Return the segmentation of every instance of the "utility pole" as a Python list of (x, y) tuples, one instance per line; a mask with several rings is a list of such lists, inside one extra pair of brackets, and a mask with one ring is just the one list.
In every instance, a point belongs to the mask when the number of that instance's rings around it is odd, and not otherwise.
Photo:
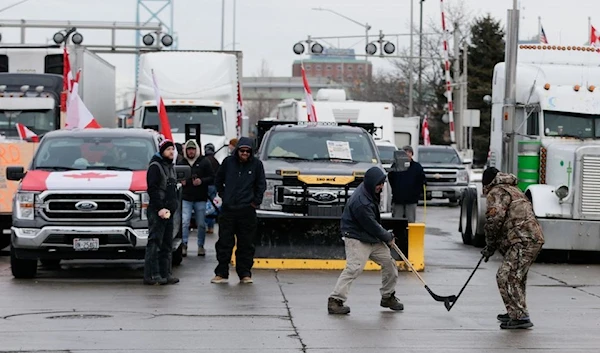
[(236, 11), (237, 11), (236, 7), (237, 0), (233, 0), (233, 51), (237, 50), (236, 49)]
[(414, 0), (410, 0), (410, 14), (411, 12), (410, 21), (410, 55), (411, 59), (409, 59), (409, 116), (414, 116), (413, 97), (413, 85), (414, 77), (413, 79), (414, 74), (413, 69), (413, 61), (412, 57), (414, 56), (413, 47), (413, 39), (414, 25), (413, 21), (414, 15), (414, 10), (413, 6), (414, 4)]
[(221, 51), (224, 51), (224, 42), (225, 24), (225, 0), (222, 0), (222, 15), (221, 22), (222, 20), (221, 33)]
[(455, 103), (454, 116), (455, 130), (457, 146), (458, 150), (460, 151), (464, 149), (463, 142), (463, 116), (464, 118), (463, 109), (464, 111), (462, 96), (463, 86), (461, 80), (461, 72), (460, 68), (461, 64), (460, 55), (460, 35), (458, 23), (454, 23), (454, 62), (453, 69), (454, 73), (453, 82), (457, 90), (455, 88), (456, 95), (453, 99)]
[(507, 37), (505, 55), (506, 74), (505, 97), (503, 111), (503, 127), (504, 147), (502, 152), (503, 158), (503, 171), (510, 173), (516, 174), (516, 160), (515, 156), (516, 146), (515, 132), (518, 127), (515, 114), (516, 98), (516, 79), (517, 57), (519, 22), (519, 11), (517, 5), (517, 0), (513, 0), (513, 9), (508, 11), (508, 16)]
[[(461, 90), (462, 105), (463, 111), (462, 109), (461, 113), (465, 113), (460, 117), (463, 118), (461, 122), (464, 126), (462, 134), (464, 135), (463, 142), (465, 147), (469, 152), (467, 153), (471, 154), (472, 147), (471, 143), (472, 127), (472, 123), (471, 118), (467, 123), (466, 116), (466, 112), (468, 108), (468, 45), (466, 41), (463, 44), (463, 70)], [(469, 158), (472, 159), (472, 155), (469, 155)]]
[(422, 76), (422, 61), (423, 39), (423, 2), (426, 0), (420, 0), (420, 11), (419, 34), (419, 60), (418, 83), (418, 92), (419, 98), (418, 102), (419, 106), (419, 111), (420, 115), (424, 113), (423, 107)]

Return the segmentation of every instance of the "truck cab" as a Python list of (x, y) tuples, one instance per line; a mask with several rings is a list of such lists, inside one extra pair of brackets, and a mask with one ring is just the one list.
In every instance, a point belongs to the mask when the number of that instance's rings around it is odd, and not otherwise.
[[(11, 269), (16, 278), (32, 278), (37, 274), (38, 259), (47, 265), (58, 265), (61, 260), (84, 259), (143, 259), (148, 238), (148, 226), (147, 209), (149, 199), (146, 182), (146, 173), (150, 159), (158, 150), (158, 145), (162, 137), (154, 131), (138, 129), (102, 129), (58, 130), (47, 133), (42, 139), (28, 171), (20, 166), (6, 167), (7, 179), (20, 182), (13, 200), (11, 239)], [(180, 261), (180, 210), (173, 215), (175, 223), (173, 248), (175, 252), (174, 262)], [(189, 174), (189, 168), (178, 166), (178, 174)]]
[(426, 195), (426, 199), (449, 199), (451, 205), (457, 205), (463, 191), (468, 187), (469, 179), (469, 173), (465, 165), (470, 163), (470, 161), (462, 161), (456, 149), (451, 146), (441, 145), (432, 145), (428, 146), (419, 146), (419, 162), (423, 167), (426, 177), (427, 182)]

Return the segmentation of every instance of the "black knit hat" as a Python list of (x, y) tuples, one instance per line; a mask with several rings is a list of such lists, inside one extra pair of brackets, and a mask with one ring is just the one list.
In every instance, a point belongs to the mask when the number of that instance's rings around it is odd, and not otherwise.
[(159, 153), (162, 155), (167, 148), (170, 147), (175, 147), (174, 143), (170, 140), (166, 139), (159, 144)]
[(496, 167), (490, 167), (484, 170), (482, 177), (482, 184), (485, 186), (490, 184), (495, 178), (499, 171)]

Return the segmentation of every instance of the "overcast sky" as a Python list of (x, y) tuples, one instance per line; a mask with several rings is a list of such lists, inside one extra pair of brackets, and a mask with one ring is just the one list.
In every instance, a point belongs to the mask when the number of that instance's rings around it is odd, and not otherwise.
[[(364, 28), (329, 12), (310, 10), (316, 7), (330, 8), (362, 23), (367, 23), (372, 26), (370, 34), (373, 38), (381, 30), (385, 33), (408, 33), (410, 26), (410, 0), (237, 0), (237, 23), (236, 48), (244, 52), (244, 76), (254, 76), (258, 71), (263, 59), (267, 61), (274, 76), (291, 76), (291, 63), (298, 58), (292, 51), (293, 44), (309, 36), (364, 36)], [(588, 33), (588, 15), (600, 13), (600, 0), (522, 0), (521, 38), (528, 38), (537, 34), (538, 15), (542, 17), (542, 24), (550, 44), (580, 44), (586, 43)], [(132, 22), (136, 20), (137, 0), (29, 0), (24, 3), (0, 13), (0, 21), (21, 19), (34, 20), (120, 21)], [(221, 0), (174, 0), (174, 26), (179, 38), (179, 49), (198, 49), (219, 50), (221, 43)], [(505, 23), (507, 9), (512, 6), (512, 0), (462, 0), (473, 17), (488, 13)], [(134, 55), (101, 55), (117, 67), (118, 91), (130, 89), (134, 81)], [(429, 24), (432, 20), (440, 27), (440, 0), (425, 0), (424, 5), (424, 23)], [(110, 44), (110, 32), (85, 30), (81, 32), (84, 36), (84, 44)], [(232, 49), (233, 0), (226, 0), (225, 39), (226, 49)], [(51, 39), (55, 29), (34, 29), (27, 31), (27, 43), (43, 43)], [(359, 38), (342, 40), (329, 40), (331, 44), (344, 48), (353, 47), (359, 54), (364, 54), (364, 39)], [(19, 31), (15, 29), (0, 28), (3, 43), (14, 43), (20, 40)], [(122, 31), (117, 33), (117, 43), (132, 45), (135, 41), (134, 31)], [(391, 68), (385, 59), (373, 59), (377, 71)], [(414, 22), (418, 26), (419, 12), (419, 0), (414, 0)], [(21, 0), (0, 0), (0, 9), (15, 3)], [(409, 36), (398, 40), (400, 47), (409, 47)], [(149, 15), (142, 13), (142, 21), (149, 19)], [(160, 19), (169, 20), (168, 15), (164, 12)], [(461, 0), (445, 0), (450, 5)], [(600, 14), (595, 26), (600, 27)]]

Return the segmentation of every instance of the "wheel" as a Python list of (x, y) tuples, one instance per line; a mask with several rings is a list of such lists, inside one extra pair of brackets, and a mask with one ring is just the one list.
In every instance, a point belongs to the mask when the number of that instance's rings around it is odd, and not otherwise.
[(61, 260), (59, 259), (44, 259), (40, 260), (42, 266), (52, 269), (56, 269), (60, 268), (60, 264)]
[(183, 259), (183, 244), (181, 244), (177, 249), (177, 250), (173, 252), (172, 257), (172, 265), (174, 266), (178, 266), (182, 263)]
[(20, 279), (30, 279), (35, 277), (37, 273), (38, 261), (36, 260), (32, 260), (18, 259), (15, 254), (14, 248), (11, 247), (11, 270), (14, 277)]
[(450, 198), (449, 201), (449, 206), (454, 207), (458, 206), (459, 204), (459, 200), (455, 198)]
[(479, 228), (479, 212), (478, 197), (477, 192), (473, 189), (472, 200), (472, 212), (471, 227), (472, 231), (471, 236), (471, 244), (476, 247), (483, 248), (486, 244), (485, 238), (483, 230)]
[(471, 195), (468, 189), (463, 192), (463, 196), (461, 201), (460, 224), (460, 230), (463, 244), (467, 245), (471, 245), (471, 230), (472, 206)]

